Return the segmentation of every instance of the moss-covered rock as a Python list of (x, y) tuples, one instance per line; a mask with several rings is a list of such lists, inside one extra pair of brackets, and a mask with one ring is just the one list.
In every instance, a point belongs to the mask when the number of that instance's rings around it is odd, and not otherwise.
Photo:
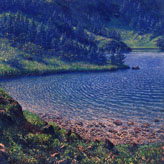
[(17, 101), (16, 101), (8, 95), (6, 94), (4, 90), (0, 89), (0, 119), (3, 124), (8, 125), (14, 124), (21, 125), (25, 123), (26, 121), (26, 120), (23, 114), (22, 108), (18, 103)]

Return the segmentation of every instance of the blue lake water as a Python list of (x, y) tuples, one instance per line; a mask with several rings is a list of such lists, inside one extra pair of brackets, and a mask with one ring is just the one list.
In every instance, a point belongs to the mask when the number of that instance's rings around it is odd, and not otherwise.
[(126, 64), (133, 66), (139, 65), (141, 69), (139, 70), (125, 70), (113, 72), (97, 73), (78, 73), (55, 75), (46, 76), (28, 77), (1, 80), (0, 85), (16, 99), (22, 105), (24, 109), (32, 109), (37, 112), (48, 113), (53, 116), (56, 112), (65, 117), (72, 119), (83, 119), (87, 120), (117, 118), (126, 120), (131, 119), (135, 119), (139, 121), (151, 121), (157, 117), (164, 124), (164, 53), (154, 53), (149, 52), (145, 53), (134, 52), (127, 55)]

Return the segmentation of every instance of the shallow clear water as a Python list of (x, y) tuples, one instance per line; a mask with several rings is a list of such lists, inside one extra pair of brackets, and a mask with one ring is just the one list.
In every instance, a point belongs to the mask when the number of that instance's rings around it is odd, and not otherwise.
[(110, 118), (133, 119), (141, 121), (151, 121), (156, 117), (164, 123), (164, 53), (153, 53), (149, 52), (147, 53), (132, 53), (127, 55), (126, 64), (133, 66), (139, 65), (141, 69), (139, 70), (126, 70), (114, 72), (98, 73), (79, 73), (32, 77), (28, 77), (13, 79), (1, 80), (0, 85), (6, 89), (23, 107), (25, 109), (32, 109), (38, 112), (49, 112), (51, 116), (57, 112), (66, 117), (72, 119), (84, 119), (86, 120)]

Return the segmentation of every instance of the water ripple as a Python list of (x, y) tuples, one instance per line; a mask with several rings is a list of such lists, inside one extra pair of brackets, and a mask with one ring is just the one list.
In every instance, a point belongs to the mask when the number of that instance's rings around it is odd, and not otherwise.
[(70, 119), (74, 119), (78, 116), (86, 120), (91, 120), (95, 118), (100, 119), (103, 117), (110, 118), (120, 118), (127, 119), (136, 118), (141, 121), (151, 121), (155, 118), (158, 118), (164, 122), (164, 72), (164, 53), (132, 53), (127, 56), (126, 63), (131, 66), (138, 65), (142, 68), (137, 71), (131, 70), (106, 73), (97, 73), (83, 74), (85, 73), (74, 74), (56, 75), (41, 77), (27, 77), (16, 79), (1, 80), (0, 85), (6, 89), (12, 96), (20, 102), (24, 109), (31, 109), (43, 112), (49, 112), (53, 115), (54, 111), (57, 111), (63, 115), (69, 117)]

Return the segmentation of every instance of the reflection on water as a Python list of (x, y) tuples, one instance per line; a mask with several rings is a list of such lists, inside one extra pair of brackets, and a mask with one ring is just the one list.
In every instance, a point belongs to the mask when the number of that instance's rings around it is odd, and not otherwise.
[(139, 65), (141, 69), (139, 70), (127, 70), (115, 72), (99, 73), (79, 73), (56, 75), (37, 77), (27, 77), (16, 79), (1, 80), (0, 84), (16, 99), (20, 102), (24, 109), (32, 109), (41, 112), (45, 112), (49, 111), (52, 115), (57, 112), (71, 119), (76, 119), (80, 118), (85, 120), (96, 119), (109, 118), (136, 119), (140, 121), (151, 121), (155, 118), (160, 119), (163, 123), (164, 113), (164, 54), (160, 53), (149, 53), (132, 53), (127, 55), (126, 63), (131, 66)]

